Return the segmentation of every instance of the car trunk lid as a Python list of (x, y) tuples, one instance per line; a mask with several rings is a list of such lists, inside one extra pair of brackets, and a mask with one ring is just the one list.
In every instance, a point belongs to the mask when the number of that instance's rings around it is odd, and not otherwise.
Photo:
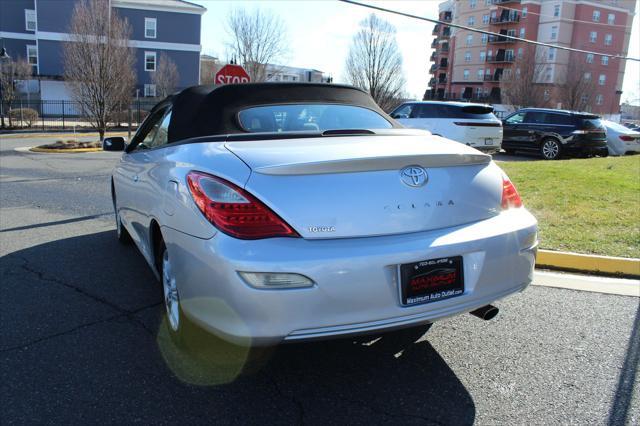
[(502, 185), (501, 172), (491, 161), (491, 157), (465, 146), (426, 133), (418, 136), (342, 136), (245, 142), (227, 142), (225, 146), (253, 170), (245, 188), (269, 206), (305, 238), (327, 238), (360, 237), (416, 232), (449, 227), (484, 219), (496, 215), (500, 208)]

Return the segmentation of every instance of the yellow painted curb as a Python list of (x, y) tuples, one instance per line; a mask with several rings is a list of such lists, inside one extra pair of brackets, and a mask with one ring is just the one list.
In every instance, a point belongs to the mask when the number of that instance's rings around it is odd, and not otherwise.
[(102, 151), (102, 148), (77, 148), (61, 149), (49, 148), (31, 147), (29, 151), (41, 153), (74, 153), (91, 152), (95, 152)]
[(575, 253), (544, 250), (538, 250), (536, 265), (538, 267), (546, 267), (597, 273), (619, 274), (623, 275), (640, 277), (640, 259), (634, 258), (625, 258), (595, 255), (588, 255)]

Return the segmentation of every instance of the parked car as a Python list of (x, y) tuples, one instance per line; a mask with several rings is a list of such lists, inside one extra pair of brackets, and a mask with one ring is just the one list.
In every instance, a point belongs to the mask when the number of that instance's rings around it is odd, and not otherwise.
[(623, 125), (607, 120), (602, 120), (603, 123), (607, 131), (607, 142), (608, 150), (610, 155), (622, 155), (640, 152), (640, 132), (628, 128)]
[(420, 130), (405, 129), (382, 111), (367, 93), (351, 86), (292, 83), (271, 83), (193, 87), (160, 101), (126, 147), (122, 138), (105, 138), (105, 150), (125, 150), (112, 175), (111, 188), (119, 241), (133, 240), (163, 286), (167, 328), (174, 341), (183, 344), (189, 329), (203, 328), (236, 344), (259, 345), (370, 333), (432, 323), (438, 319), (472, 311), (487, 320), (498, 312), (489, 303), (526, 288), (532, 279), (537, 243), (537, 221), (523, 206), (516, 188), (489, 156), (464, 145), (452, 143)]
[(493, 107), (489, 105), (458, 102), (421, 101), (423, 102), (408, 102), (400, 105), (390, 115), (406, 127), (427, 130), (434, 134), (468, 145), (485, 152), (494, 153), (500, 150), (503, 134), (502, 123), (493, 113)]
[(640, 131), (640, 125), (637, 124), (632, 122), (626, 122), (628, 123), (624, 123), (624, 126), (632, 130)]
[(507, 117), (503, 121), (503, 127), (504, 131), (502, 147), (509, 155), (519, 151), (535, 151), (540, 153), (544, 159), (551, 160), (558, 159), (565, 155), (575, 155), (580, 156), (599, 155), (604, 156), (608, 155), (606, 140), (606, 131), (599, 116), (588, 113), (550, 109), (534, 108), (525, 108), (517, 111)]

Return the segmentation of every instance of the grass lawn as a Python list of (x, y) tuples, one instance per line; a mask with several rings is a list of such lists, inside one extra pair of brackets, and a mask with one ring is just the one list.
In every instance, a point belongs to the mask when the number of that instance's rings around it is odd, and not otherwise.
[(545, 161), (504, 162), (499, 163), (515, 184), (526, 206), (539, 220), (541, 248), (605, 255), (640, 258), (640, 155), (635, 156)]

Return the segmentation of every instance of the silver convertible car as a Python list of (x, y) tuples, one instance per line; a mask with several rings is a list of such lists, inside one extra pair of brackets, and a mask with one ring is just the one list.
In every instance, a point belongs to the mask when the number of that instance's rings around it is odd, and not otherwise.
[(350, 86), (320, 84), (272, 83), (190, 87), (164, 100), (153, 109), (128, 145), (122, 138), (105, 138), (104, 150), (125, 150), (113, 173), (111, 188), (119, 240), (133, 240), (163, 286), (169, 332), (178, 342), (189, 328), (203, 329), (235, 344), (260, 345), (380, 332), (431, 323), (445, 317), (470, 312), (487, 319), (498, 313), (491, 302), (524, 289), (531, 282), (537, 247), (537, 221), (524, 207), (514, 185), (489, 156), (469, 147), (419, 130), (405, 129), (382, 111), (367, 93)]

